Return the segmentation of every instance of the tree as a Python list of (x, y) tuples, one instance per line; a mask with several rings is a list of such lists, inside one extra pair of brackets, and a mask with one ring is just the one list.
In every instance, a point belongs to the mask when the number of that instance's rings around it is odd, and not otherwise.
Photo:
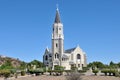
[(96, 74), (100, 71), (96, 70), (91, 71), (96, 75), (98, 75)]
[(13, 68), (12, 64), (8, 59), (0, 68), (1, 69), (12, 69)]
[(20, 63), (20, 67), (18, 68), (22, 69), (26, 69), (27, 67), (27, 63), (25, 63), (24, 61)]
[(120, 62), (117, 64), (120, 69)]
[(111, 66), (115, 65), (115, 64), (112, 60), (109, 65)]
[(34, 60), (30, 62), (27, 64), (28, 69), (33, 69), (34, 66), (36, 66), (36, 68), (40, 68), (44, 67), (43, 63), (37, 60)]
[(109, 65), (111, 69), (112, 68), (118, 68), (118, 64), (117, 64), (112, 61), (111, 61)]
[(92, 67), (93, 69), (97, 68), (101, 69), (105, 67), (105, 65), (101, 62), (96, 62), (98, 61), (90, 63), (89, 62), (88, 67)]

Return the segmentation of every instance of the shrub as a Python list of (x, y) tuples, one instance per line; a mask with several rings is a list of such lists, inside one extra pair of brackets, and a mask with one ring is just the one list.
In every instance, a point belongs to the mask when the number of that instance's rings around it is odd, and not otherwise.
[(25, 71), (21, 71), (21, 76), (25, 76)]
[(4, 76), (6, 78), (10, 77), (10, 70), (0, 70), (0, 76)]
[(93, 72), (96, 76), (98, 72), (98, 70), (93, 70)]
[(4, 76), (6, 78), (10, 77), (10, 71), (5, 71)]
[(110, 77), (111, 75), (114, 76), (118, 76), (119, 74), (119, 72), (117, 70), (113, 69), (107, 69), (100, 71), (105, 74), (106, 77), (108, 72), (109, 74)]
[(41, 68), (37, 68), (39, 69), (31, 70), (27, 71), (31, 74), (35, 74), (36, 76), (42, 74), (44, 74), (44, 70)]
[(103, 70), (100, 72), (105, 74), (105, 76), (107, 76), (108, 70)]
[(55, 65), (54, 70), (64, 70), (64, 67), (57, 65)]

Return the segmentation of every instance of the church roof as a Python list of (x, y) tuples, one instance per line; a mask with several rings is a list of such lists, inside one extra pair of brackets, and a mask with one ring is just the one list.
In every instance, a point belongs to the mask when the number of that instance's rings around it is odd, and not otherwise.
[(63, 54), (62, 57), (63, 58), (69, 58), (67, 55)]
[(77, 47), (65, 50), (65, 53), (70, 53), (76, 49), (76, 48)]
[(51, 50), (47, 47), (45, 50), (45, 54), (51, 54)]
[(57, 23), (61, 23), (60, 18), (59, 11), (57, 7), (56, 14), (55, 21), (53, 22)]

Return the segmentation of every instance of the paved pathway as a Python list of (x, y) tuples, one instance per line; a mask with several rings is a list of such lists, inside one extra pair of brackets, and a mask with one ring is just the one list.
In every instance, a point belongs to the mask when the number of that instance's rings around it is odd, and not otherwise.
[[(66, 80), (65, 76), (49, 76), (43, 75), (41, 76), (32, 76), (20, 77), (16, 79), (12, 78), (7, 80)], [(119, 77), (107, 76), (81, 76), (82, 80), (120, 80), (120, 78)], [(5, 79), (0, 79), (0, 80), (4, 80)]]

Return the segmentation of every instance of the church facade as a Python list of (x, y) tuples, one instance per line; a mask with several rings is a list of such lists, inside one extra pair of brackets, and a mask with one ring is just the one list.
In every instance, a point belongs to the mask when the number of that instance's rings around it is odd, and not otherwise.
[(45, 52), (43, 56), (43, 62), (45, 66), (50, 68), (54, 70), (54, 66), (57, 65), (64, 67), (65, 70), (71, 70), (72, 67), (77, 67), (78, 70), (82, 70), (82, 68), (87, 66), (87, 61), (86, 63), (87, 59), (86, 61), (86, 55), (84, 51), (78, 46), (77, 47), (65, 50), (64, 49), (64, 39), (63, 28), (63, 24), (61, 23), (59, 11), (57, 8), (56, 13), (55, 19), (52, 29), (52, 48), (50, 49), (46, 48)]

